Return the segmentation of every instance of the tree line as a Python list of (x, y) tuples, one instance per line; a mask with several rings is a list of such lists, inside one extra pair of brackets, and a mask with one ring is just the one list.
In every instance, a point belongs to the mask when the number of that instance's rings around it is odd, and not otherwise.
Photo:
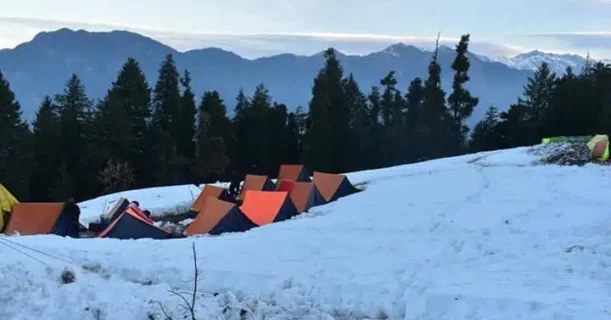
[[(241, 89), (231, 104), (215, 90), (203, 92), (197, 105), (188, 70), (179, 73), (171, 53), (160, 64), (157, 82), (151, 88), (137, 60), (128, 58), (102, 100), (93, 101), (85, 94), (85, 85), (75, 73), (67, 80), (63, 92), (44, 98), (31, 125), (22, 119), (20, 106), (8, 82), (0, 71), (0, 181), (21, 200), (62, 201), (73, 198), (79, 201), (117, 191), (166, 185), (208, 182), (241, 178), (248, 173), (275, 176), (281, 164), (305, 163), (310, 169), (328, 172), (344, 172), (385, 167), (472, 152), (525, 145), (539, 142), (542, 135), (603, 133), (611, 120), (610, 67), (599, 64), (588, 65), (579, 76), (570, 70), (562, 77), (556, 77), (544, 63), (526, 86), (522, 97), (504, 113), (490, 106), (485, 118), (471, 132), (465, 124), (480, 101), (468, 91), (470, 61), (467, 56), (470, 36), (466, 33), (455, 47), (456, 56), (451, 68), (454, 76), (452, 91), (448, 94), (441, 88), (441, 70), (435, 50), (430, 60), (427, 78), (414, 78), (404, 93), (398, 88), (394, 70), (390, 72), (365, 94), (353, 76), (345, 73), (332, 47), (325, 52), (325, 63), (313, 81), (311, 100), (306, 111), (300, 106), (291, 112), (285, 104), (276, 101), (262, 82), (250, 95)], [(231, 106), (234, 113), (229, 117), (228, 110)]]

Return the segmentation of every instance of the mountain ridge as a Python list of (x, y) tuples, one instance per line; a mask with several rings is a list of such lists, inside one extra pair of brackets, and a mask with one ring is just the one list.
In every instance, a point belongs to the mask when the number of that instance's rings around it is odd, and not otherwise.
[[(55, 31), (41, 32), (31, 40), (8, 50), (0, 50), (0, 69), (5, 74), (23, 107), (25, 117), (31, 120), (44, 96), (62, 92), (65, 81), (75, 72), (83, 81), (90, 98), (97, 99), (101, 98), (114, 80), (123, 63), (130, 57), (138, 59), (150, 85), (155, 86), (159, 64), (168, 53), (173, 54), (180, 72), (188, 69), (191, 74), (193, 88), (199, 98), (205, 90), (219, 90), (229, 109), (233, 110), (234, 98), (240, 88), (250, 94), (258, 83), (264, 83), (268, 88), (274, 100), (285, 103), (293, 110), (298, 106), (307, 106), (314, 78), (325, 62), (321, 51), (309, 56), (290, 53), (247, 59), (231, 51), (216, 47), (208, 47), (181, 52), (152, 38), (128, 31), (93, 32), (63, 28)], [(338, 50), (338, 57), (347, 73), (353, 73), (363, 92), (368, 93), (372, 85), (379, 85), (379, 81), (391, 70), (395, 70), (399, 88), (404, 94), (413, 77), (427, 77), (427, 68), (432, 52), (409, 44), (397, 43), (382, 50), (364, 55), (346, 55)], [(472, 62), (471, 81), (468, 86), (481, 102), (470, 122), (475, 122), (482, 116), (489, 105), (494, 105), (503, 110), (516, 100), (532, 71), (516, 69), (478, 54), (469, 53)], [(442, 67), (442, 85), (448, 94), (451, 89), (452, 74), (450, 67), (455, 55), (453, 47), (441, 46), (439, 52), (439, 60)]]

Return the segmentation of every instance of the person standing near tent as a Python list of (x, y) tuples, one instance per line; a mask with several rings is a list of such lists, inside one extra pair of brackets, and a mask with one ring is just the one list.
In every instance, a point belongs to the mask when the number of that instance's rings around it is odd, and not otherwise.
[(68, 226), (69, 230), (67, 234), (70, 237), (79, 238), (80, 224), (79, 220), (80, 218), (80, 209), (78, 205), (72, 197), (65, 204), (64, 211), (65, 209), (69, 219)]
[(231, 181), (229, 189), (229, 193), (234, 197), (235, 197), (239, 194), (240, 190), (240, 186), (241, 180), (237, 172), (234, 171), (232, 175), (233, 176)]

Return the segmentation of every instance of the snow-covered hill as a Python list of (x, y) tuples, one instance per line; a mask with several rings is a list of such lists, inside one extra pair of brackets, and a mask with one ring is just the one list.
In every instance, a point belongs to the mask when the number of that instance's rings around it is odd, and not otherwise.
[[(582, 56), (574, 54), (562, 54), (548, 53), (535, 50), (511, 57), (487, 58), (491, 61), (498, 61), (510, 67), (521, 70), (536, 70), (545, 61), (550, 67), (552, 71), (559, 75), (565, 74), (567, 67), (571, 67), (574, 73), (580, 73), (586, 63), (586, 58)], [(605, 64), (611, 64), (611, 60), (606, 59), (599, 60)], [(592, 59), (593, 62), (599, 61), (595, 59)]]
[[(412, 165), (348, 174), (353, 183), (368, 182), (365, 191), (316, 208), (298, 218), (237, 234), (161, 241), (122, 241), (106, 239), (65, 239), (54, 236), (4, 237), (0, 242), (0, 319), (122, 319), (163, 319), (161, 305), (169, 313), (179, 316), (181, 299), (167, 290), (184, 291), (190, 302), (193, 274), (190, 245), (195, 244), (202, 273), (196, 302), (198, 319), (538, 319), (608, 319), (611, 315), (611, 254), (611, 231), (608, 209), (611, 172), (602, 166), (566, 167), (533, 164), (539, 157), (526, 147), (438, 160)], [(60, 276), (65, 267), (77, 275), (73, 284), (60, 284)], [(141, 190), (137, 198), (146, 207), (147, 191)], [(177, 204), (168, 196), (168, 208)]]

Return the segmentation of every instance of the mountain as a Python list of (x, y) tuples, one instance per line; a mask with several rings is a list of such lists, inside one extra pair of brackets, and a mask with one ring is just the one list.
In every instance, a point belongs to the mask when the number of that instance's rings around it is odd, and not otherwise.
[(548, 64), (553, 72), (554, 72), (558, 75), (563, 75), (566, 71), (567, 67), (571, 67), (575, 73), (579, 73), (586, 64), (586, 58), (573, 54), (561, 54), (547, 53), (536, 50), (524, 53), (523, 53), (510, 58), (500, 58), (496, 60), (513, 68), (523, 70), (535, 70), (544, 62)]
[[(56, 31), (39, 33), (30, 41), (22, 44), (13, 49), (0, 51), (0, 70), (4, 72), (24, 109), (24, 116), (31, 119), (44, 96), (60, 93), (66, 80), (74, 73), (82, 79), (91, 98), (101, 98), (114, 80), (121, 66), (129, 56), (139, 61), (151, 86), (156, 82), (159, 65), (167, 53), (173, 54), (180, 70), (188, 69), (191, 73), (193, 87), (197, 95), (201, 96), (205, 90), (218, 90), (232, 111), (236, 94), (241, 87), (250, 94), (261, 81), (269, 88), (274, 100), (285, 103), (293, 109), (300, 105), (307, 107), (314, 78), (324, 63), (324, 55), (301, 56), (290, 54), (284, 54), (250, 60), (233, 53), (217, 48), (210, 48), (180, 52), (148, 37), (126, 31), (92, 32), (81, 30), (60, 29)], [(406, 92), (409, 82), (416, 77), (426, 78), (431, 52), (403, 44), (395, 44), (382, 51), (360, 56), (338, 54), (346, 72), (352, 72), (365, 93), (390, 71), (395, 69), (399, 87)], [(472, 124), (483, 115), (490, 104), (504, 110), (517, 99), (528, 76), (532, 74), (532, 70), (519, 70), (474, 54), (470, 54), (472, 66), (470, 74), (472, 79), (468, 86), (474, 94), (480, 97), (480, 105), (471, 120)], [(452, 48), (441, 46), (439, 52), (439, 60), (442, 67), (442, 84), (447, 93), (451, 91), (452, 73), (450, 67), (455, 55)]]

